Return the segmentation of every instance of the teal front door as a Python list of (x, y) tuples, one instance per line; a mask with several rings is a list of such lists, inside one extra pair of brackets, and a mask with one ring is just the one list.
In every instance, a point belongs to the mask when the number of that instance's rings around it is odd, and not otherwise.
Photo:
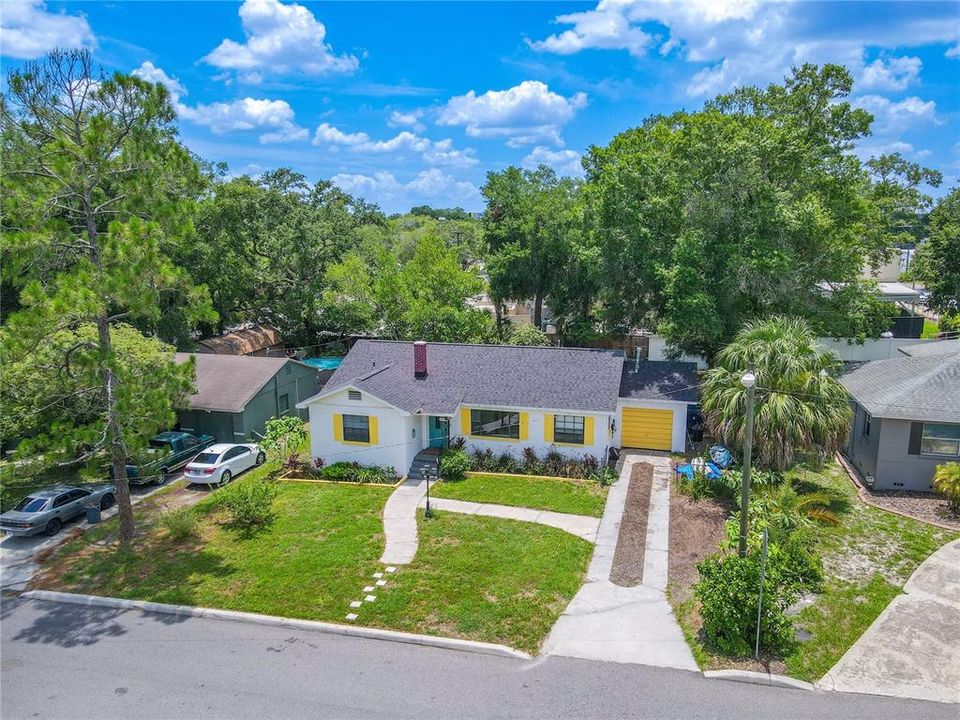
[(429, 440), (429, 447), (440, 448), (446, 448), (449, 443), (449, 418), (437, 416), (428, 416)]

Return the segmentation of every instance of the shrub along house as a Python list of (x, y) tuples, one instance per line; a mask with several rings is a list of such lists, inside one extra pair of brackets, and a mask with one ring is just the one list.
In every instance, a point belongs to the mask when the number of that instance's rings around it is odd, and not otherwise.
[[(296, 406), (298, 402), (317, 393), (319, 388), (316, 368), (294, 360), (283, 358), (210, 354), (195, 354), (197, 392), (187, 399), (187, 408), (178, 411), (178, 429), (188, 432), (206, 433), (215, 436), (218, 442), (236, 442), (255, 441), (264, 434), (266, 421), (272, 417), (295, 413), (305, 416), (305, 411), (298, 411)], [(185, 362), (191, 355), (186, 353), (176, 353), (177, 362)]]
[(428, 447), (443, 448), (454, 438), (464, 438), (467, 450), (489, 448), (497, 453), (509, 452), (518, 458), (525, 447), (543, 453), (553, 449), (567, 456), (593, 455), (603, 460), (611, 447), (629, 446), (680, 452), (685, 448), (687, 406), (696, 402), (696, 366), (690, 363), (628, 362), (618, 352), (584, 349), (361, 340), (357, 342), (321, 392), (298, 405), (309, 410), (312, 454), (328, 463), (346, 461), (392, 467), (404, 475), (417, 453)]
[(854, 414), (850, 432), (844, 452), (875, 489), (930, 491), (935, 468), (942, 463), (960, 461), (960, 351), (950, 351), (948, 345), (946, 351), (916, 349), (917, 355), (869, 362), (844, 376), (841, 381), (851, 395)]

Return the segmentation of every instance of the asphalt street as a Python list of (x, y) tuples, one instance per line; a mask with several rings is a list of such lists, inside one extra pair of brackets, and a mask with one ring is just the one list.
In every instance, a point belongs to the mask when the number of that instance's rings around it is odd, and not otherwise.
[(238, 622), (116, 610), (6, 597), (0, 603), (2, 670), (0, 674), (0, 715), (6, 720), (25, 718), (260, 718), (685, 718), (780, 718), (958, 719), (957, 706), (861, 695), (793, 690), (707, 679), (693, 672), (561, 658), (525, 661), (397, 643), (267, 627)]

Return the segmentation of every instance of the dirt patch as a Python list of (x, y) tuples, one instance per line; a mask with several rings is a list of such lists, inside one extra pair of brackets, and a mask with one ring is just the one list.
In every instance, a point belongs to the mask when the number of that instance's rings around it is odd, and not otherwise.
[(653, 473), (653, 466), (648, 463), (636, 463), (633, 467), (621, 522), (610, 578), (613, 583), (626, 587), (632, 587), (640, 584), (642, 580), (648, 515)]
[(670, 499), (670, 512), (668, 584), (672, 600), (678, 605), (686, 601), (692, 596), (692, 588), (698, 579), (696, 564), (715, 552), (724, 536), (724, 524), (730, 509), (722, 502), (714, 498), (695, 500), (673, 489)]

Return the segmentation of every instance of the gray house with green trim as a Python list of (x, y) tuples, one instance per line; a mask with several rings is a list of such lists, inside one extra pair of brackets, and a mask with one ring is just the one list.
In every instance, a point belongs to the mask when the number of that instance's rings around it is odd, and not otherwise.
[[(301, 362), (286, 358), (208, 354), (193, 354), (196, 361), (196, 393), (188, 398), (188, 407), (178, 412), (178, 430), (210, 434), (220, 442), (234, 442), (255, 441), (263, 435), (266, 421), (273, 417), (295, 413), (306, 420), (308, 411), (296, 409), (296, 403), (317, 393), (319, 389), (317, 369)], [(185, 362), (192, 355), (185, 353), (176, 353), (177, 362)]]
[(944, 463), (960, 461), (960, 351), (951, 351), (948, 345), (932, 350), (927, 345), (913, 355), (870, 362), (843, 376), (841, 381), (851, 394), (854, 417), (844, 453), (875, 490), (932, 491), (932, 479), (937, 466)]

